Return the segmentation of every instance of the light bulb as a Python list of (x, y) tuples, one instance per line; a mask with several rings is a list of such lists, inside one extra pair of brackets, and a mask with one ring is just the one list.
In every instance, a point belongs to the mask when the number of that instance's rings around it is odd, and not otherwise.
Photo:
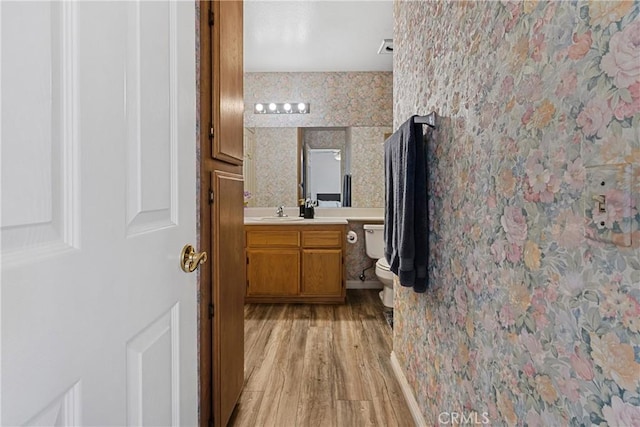
[(255, 105), (255, 110), (258, 112), (262, 112), (264, 110), (264, 106), (260, 103), (259, 103)]
[(303, 111), (305, 111), (306, 107), (307, 106), (303, 103), (299, 103), (298, 106), (298, 110), (302, 112)]
[(275, 103), (270, 103), (268, 107), (270, 111), (275, 111), (277, 107)]
[(292, 107), (290, 103), (285, 103), (283, 107), (285, 111), (290, 112)]

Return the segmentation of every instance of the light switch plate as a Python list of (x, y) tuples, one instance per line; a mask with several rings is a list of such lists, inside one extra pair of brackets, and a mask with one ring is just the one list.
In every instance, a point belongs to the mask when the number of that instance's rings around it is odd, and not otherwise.
[(585, 237), (593, 240), (625, 247), (631, 246), (631, 232), (632, 220), (631, 216), (632, 198), (631, 186), (632, 180), (632, 164), (628, 163), (619, 164), (586, 166), (586, 186), (583, 195), (584, 216), (586, 220), (585, 229)]

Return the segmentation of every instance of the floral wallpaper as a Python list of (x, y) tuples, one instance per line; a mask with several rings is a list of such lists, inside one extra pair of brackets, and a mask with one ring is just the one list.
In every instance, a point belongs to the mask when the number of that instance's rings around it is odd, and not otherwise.
[[(395, 0), (394, 7), (394, 129), (413, 114), (438, 113), (438, 128), (428, 144), (430, 204), (430, 287), (424, 295), (396, 286), (394, 321), (394, 350), (428, 425), (449, 424), (452, 411), (492, 425), (556, 426), (563, 425), (640, 426), (640, 217), (637, 200), (640, 189), (640, 3), (636, 1), (577, 1), (423, 2)], [(607, 190), (607, 214), (596, 213), (587, 186), (600, 164), (617, 165), (610, 176), (617, 182), (630, 184)]]
[(351, 140), (351, 163), (352, 185), (352, 207), (384, 207), (384, 135), (392, 133), (391, 127), (353, 127), (350, 132)]
[[(389, 126), (392, 121), (392, 88), (393, 78), (391, 72), (330, 72), (300, 73), (244, 73), (244, 93), (245, 107), (244, 126), (249, 127), (335, 127), (358, 126)], [(253, 114), (253, 107), (256, 102), (310, 102), (310, 113), (285, 115)]]
[(254, 157), (252, 161), (256, 171), (255, 182), (255, 191), (249, 200), (249, 205), (258, 207), (297, 206), (297, 173), (297, 128), (255, 128), (255, 144), (253, 148)]
[(304, 140), (307, 147), (315, 149), (328, 149), (333, 148), (344, 149), (346, 141), (346, 129), (344, 128), (339, 129), (331, 128), (325, 129), (305, 129), (304, 134)]

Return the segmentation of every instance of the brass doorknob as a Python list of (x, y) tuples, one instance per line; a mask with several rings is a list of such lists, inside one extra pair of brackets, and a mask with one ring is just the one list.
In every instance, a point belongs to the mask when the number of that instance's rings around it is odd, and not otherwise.
[(202, 252), (198, 253), (191, 244), (186, 244), (183, 248), (181, 253), (180, 260), (180, 266), (184, 272), (189, 273), (193, 272), (197, 269), (199, 265), (207, 261), (207, 252)]

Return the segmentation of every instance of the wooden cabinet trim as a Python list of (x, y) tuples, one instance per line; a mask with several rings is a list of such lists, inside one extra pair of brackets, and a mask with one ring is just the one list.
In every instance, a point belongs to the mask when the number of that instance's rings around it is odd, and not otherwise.
[(261, 230), (257, 231), (247, 231), (246, 235), (247, 245), (248, 248), (261, 247), (300, 247), (300, 234), (298, 231), (290, 230), (276, 230), (272, 231), (268, 230)]
[(302, 231), (302, 246), (306, 248), (313, 247), (319, 248), (326, 247), (340, 248), (342, 245), (343, 231), (339, 230), (332, 231), (331, 229), (326, 231)]

